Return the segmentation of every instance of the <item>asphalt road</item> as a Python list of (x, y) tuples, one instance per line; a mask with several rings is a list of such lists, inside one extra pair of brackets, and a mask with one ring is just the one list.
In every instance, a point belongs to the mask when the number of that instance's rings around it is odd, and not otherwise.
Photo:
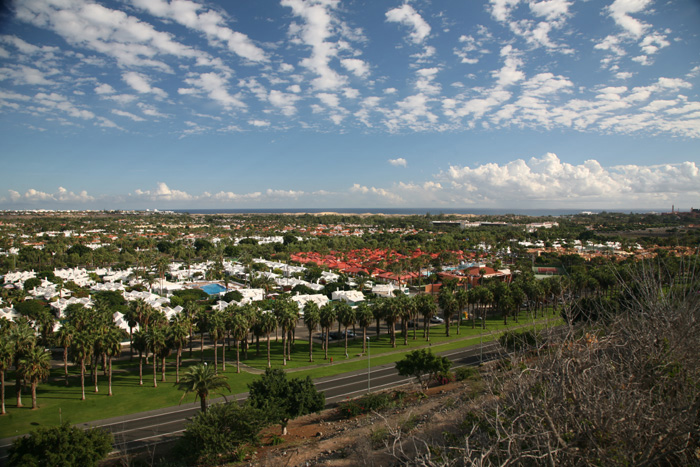
[[(196, 402), (135, 414), (77, 425), (87, 427), (101, 427), (113, 433), (115, 450), (124, 453), (137, 451), (149, 446), (174, 440), (184, 431), (187, 419), (193, 417), (200, 409), (200, 403)], [(411, 379), (399, 376), (393, 363), (381, 366), (351, 372), (315, 380), (316, 387), (325, 393), (327, 406), (331, 407), (348, 398), (353, 398), (369, 392), (382, 390), (408, 383)], [(449, 358), (453, 363), (453, 368), (478, 364), (502, 356), (502, 349), (495, 341), (481, 347), (477, 346), (438, 353)], [(7, 458), (7, 452), (13, 438), (0, 440), (0, 463), (4, 464)], [(247, 393), (226, 397), (228, 401), (243, 400), (247, 397)], [(211, 403), (223, 402), (224, 398), (211, 400)]]

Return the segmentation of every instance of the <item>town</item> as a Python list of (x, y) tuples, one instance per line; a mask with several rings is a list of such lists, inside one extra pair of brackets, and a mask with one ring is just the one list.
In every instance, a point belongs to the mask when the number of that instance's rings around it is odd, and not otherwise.
[[(403, 216), (326, 213), (318, 215), (222, 214), (203, 215), (155, 211), (67, 212), (0, 212), (0, 267), (2, 282), (0, 309), (0, 371), (2, 375), (2, 439), (25, 434), (35, 425), (50, 425), (57, 413), (74, 424), (177, 405), (184, 382), (203, 364), (238, 394), (260, 373), (274, 369), (297, 370), (342, 369), (341, 362), (370, 362), (370, 345), (377, 365), (384, 353), (396, 360), (409, 351), (439, 344), (468, 345), (464, 339), (488, 331), (491, 340), (522, 326), (553, 326), (569, 318), (580, 319), (592, 297), (607, 298), (618, 285), (624, 267), (651, 259), (693, 257), (700, 242), (700, 211), (673, 212), (660, 214), (585, 213), (559, 217), (495, 216)], [(202, 411), (207, 410), (207, 395), (184, 389), (199, 395)], [(143, 387), (159, 388), (161, 394), (143, 393)]]

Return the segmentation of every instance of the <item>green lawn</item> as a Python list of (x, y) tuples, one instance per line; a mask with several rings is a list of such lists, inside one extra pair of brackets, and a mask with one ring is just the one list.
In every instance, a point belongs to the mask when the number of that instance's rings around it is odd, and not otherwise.
[[(153, 387), (152, 365), (144, 365), (144, 385), (138, 386), (138, 358), (122, 360), (114, 363), (113, 389), (114, 397), (107, 396), (107, 378), (99, 373), (99, 393), (95, 393), (91, 378), (86, 374), (86, 401), (80, 401), (80, 382), (77, 365), (70, 368), (69, 386), (65, 386), (62, 368), (52, 370), (50, 380), (39, 385), (37, 390), (38, 410), (31, 410), (31, 397), (28, 389), (22, 396), (24, 408), (15, 408), (14, 372), (6, 373), (6, 408), (8, 413), (0, 418), (0, 438), (23, 434), (39, 426), (53, 426), (62, 420), (77, 423), (114, 417), (165, 407), (177, 405), (183, 393), (175, 388), (174, 355), (168, 359), (166, 375), (167, 382), (160, 382), (160, 370), (157, 375), (158, 387)], [(348, 358), (345, 357), (344, 341), (334, 342), (329, 346), (329, 358), (333, 357), (334, 364), (330, 365), (320, 345), (314, 344), (314, 362), (309, 364), (308, 341), (297, 340), (293, 348), (292, 359), (286, 367), (282, 367), (281, 338), (275, 343), (273, 334), (271, 338), (271, 363), (273, 368), (284, 368), (299, 376), (323, 377), (367, 367), (367, 359), (362, 353), (361, 337), (348, 342)], [(451, 327), (451, 338), (446, 338), (443, 325), (430, 327), (430, 345), (435, 352), (464, 347), (479, 343), (478, 335), (486, 331), (482, 341), (494, 340), (503, 329), (534, 323), (530, 319), (520, 318), (519, 324), (509, 319), (509, 326), (504, 326), (501, 319), (487, 320), (486, 330), (471, 328), (471, 322), (464, 323), (458, 336), (456, 324)], [(413, 332), (409, 330), (408, 345), (403, 345), (403, 337), (397, 332), (397, 348), (391, 348), (388, 335), (382, 335), (378, 341), (374, 332), (367, 332), (371, 339), (371, 365), (375, 366), (400, 360), (404, 352), (428, 345), (419, 328), (413, 341)], [(225, 374), (234, 394), (247, 391), (247, 385), (257, 376), (245, 371), (236, 375), (235, 347), (226, 353), (227, 364)], [(242, 360), (243, 364), (260, 371), (267, 367), (266, 340), (262, 338), (260, 344), (260, 353), (256, 355), (255, 345), (251, 346), (247, 360)], [(199, 346), (195, 344), (194, 359), (188, 360), (189, 351), (185, 350), (182, 355), (186, 360), (181, 371), (200, 360)], [(213, 361), (213, 349), (204, 349), (204, 360)], [(557, 324), (549, 313), (549, 326)], [(194, 396), (190, 395), (182, 402), (193, 402)]]

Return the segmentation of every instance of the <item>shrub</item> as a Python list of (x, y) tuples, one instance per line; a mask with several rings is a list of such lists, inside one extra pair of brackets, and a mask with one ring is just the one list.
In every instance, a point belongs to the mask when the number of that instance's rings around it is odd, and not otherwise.
[(479, 375), (478, 369), (474, 367), (459, 367), (454, 370), (455, 377), (456, 381), (463, 381), (469, 379), (477, 379)]

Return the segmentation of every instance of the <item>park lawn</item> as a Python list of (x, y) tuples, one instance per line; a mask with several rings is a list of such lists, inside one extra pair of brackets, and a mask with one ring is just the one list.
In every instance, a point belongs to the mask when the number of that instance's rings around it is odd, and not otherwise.
[[(28, 389), (22, 393), (23, 408), (15, 408), (14, 372), (6, 373), (6, 408), (8, 413), (0, 418), (0, 438), (24, 434), (38, 427), (57, 425), (61, 420), (76, 424), (178, 405), (183, 393), (175, 387), (174, 354), (168, 358), (166, 368), (166, 382), (160, 382), (160, 369), (157, 374), (158, 387), (154, 389), (152, 363), (143, 366), (143, 386), (138, 385), (138, 355), (131, 361), (127, 358), (113, 362), (113, 397), (108, 397), (107, 378), (99, 372), (98, 380), (99, 392), (95, 394), (91, 376), (86, 371), (85, 384), (86, 401), (81, 401), (80, 380), (76, 364), (69, 368), (69, 386), (65, 386), (63, 367), (52, 369), (49, 382), (41, 383), (37, 389), (38, 410), (31, 410), (31, 397)], [(549, 316), (535, 320), (521, 316), (519, 324), (510, 318), (508, 326), (504, 326), (501, 318), (487, 319), (486, 329), (471, 329), (471, 322), (463, 322), (459, 336), (456, 325), (451, 326), (451, 338), (445, 337), (444, 324), (430, 327), (430, 344), (423, 338), (422, 328), (418, 329), (414, 341), (412, 328), (409, 330), (408, 345), (404, 345), (401, 333), (396, 331), (396, 348), (392, 348), (388, 335), (383, 333), (377, 341), (376, 333), (368, 331), (371, 341), (371, 365), (376, 366), (397, 361), (402, 358), (405, 352), (429, 345), (436, 352), (460, 348), (478, 344), (483, 333), (482, 342), (496, 339), (502, 331), (538, 323), (538, 327), (555, 326), (561, 323), (560, 317)], [(333, 357), (334, 365), (325, 359), (321, 345), (315, 343), (313, 351), (314, 363), (308, 361), (308, 340), (296, 340), (290, 361), (283, 367), (281, 352), (281, 337), (276, 343), (271, 336), (271, 364), (273, 368), (283, 368), (297, 376), (314, 378), (333, 375), (367, 367), (367, 358), (362, 352), (362, 330), (358, 329), (358, 339), (348, 339), (348, 359), (345, 358), (344, 339), (329, 344), (329, 358)], [(267, 341), (263, 337), (260, 342), (260, 353), (256, 356), (256, 345), (250, 346), (248, 359), (244, 360), (241, 352), (242, 373), (236, 374), (235, 346), (227, 352), (226, 372), (221, 371), (221, 347), (218, 352), (220, 373), (226, 375), (232, 394), (247, 392), (247, 385), (258, 376), (245, 371), (244, 365), (261, 371), (267, 368)], [(200, 350), (195, 350), (191, 360), (188, 351), (183, 352), (182, 374), (189, 365), (200, 363)], [(203, 359), (211, 364), (214, 354), (213, 349), (206, 348)], [(194, 395), (187, 395), (182, 404), (194, 402)]]

